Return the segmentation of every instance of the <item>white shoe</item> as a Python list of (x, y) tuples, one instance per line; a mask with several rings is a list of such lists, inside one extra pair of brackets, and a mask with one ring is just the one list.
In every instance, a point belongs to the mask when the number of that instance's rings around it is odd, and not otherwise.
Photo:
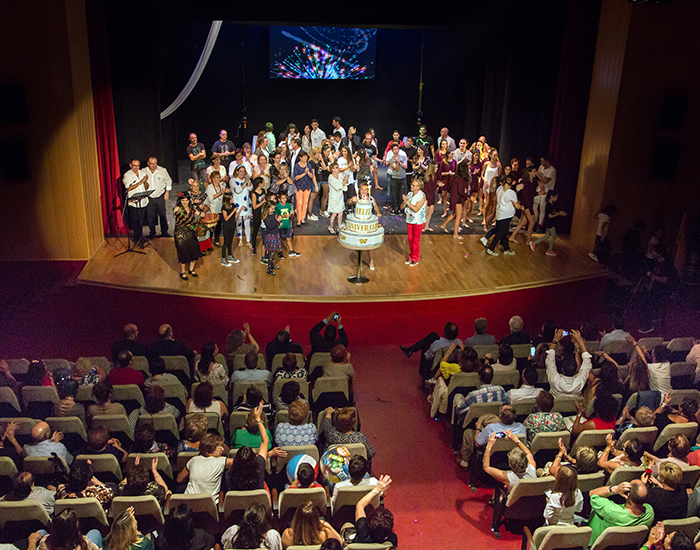
[(486, 251), (487, 254), (494, 256), (499, 256), (499, 253), (491, 250), (492, 249), (487, 248)]
[(481, 237), (480, 240), (481, 244), (485, 247), (488, 247), (488, 242), (486, 238), (485, 237)]
[(330, 216), (330, 214), (326, 211), (322, 212), (320, 212), (320, 215), (326, 218), (329, 218)]
[(503, 252), (504, 255), (512, 256), (516, 254), (515, 251), (509, 249), (509, 250)]
[(467, 469), (469, 468), (469, 463), (464, 461), (465, 460), (461, 460), (459, 464), (460, 466), (461, 467)]
[(597, 256), (592, 252), (591, 252), (587, 255), (594, 261), (599, 262), (599, 260)]
[(317, 221), (320, 219), (315, 215), (309, 215), (307, 219), (311, 221)]

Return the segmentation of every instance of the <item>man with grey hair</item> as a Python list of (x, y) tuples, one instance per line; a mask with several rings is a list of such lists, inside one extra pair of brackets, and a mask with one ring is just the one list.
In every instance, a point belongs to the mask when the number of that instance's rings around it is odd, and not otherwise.
[(477, 318), (474, 322), (475, 334), (471, 337), (465, 340), (464, 344), (471, 347), (483, 345), (496, 345), (496, 337), (487, 334), (487, 319), (483, 318)]
[(24, 501), (26, 500), (38, 502), (46, 511), (48, 515), (53, 515), (54, 511), (55, 497), (55, 490), (50, 490), (41, 486), (35, 485), (33, 475), (28, 472), (19, 472), (12, 478), (12, 488), (11, 492), (1, 498), (0, 501), (4, 502), (15, 501)]
[(513, 346), (513, 345), (528, 344), (530, 343), (530, 337), (528, 332), (523, 330), (524, 323), (522, 317), (515, 315), (509, 321), (510, 334), (504, 337), (499, 341), (499, 345), (507, 344)]
[(50, 426), (46, 422), (40, 421), (35, 424), (31, 431), (32, 443), (25, 444), (24, 451), (25, 457), (37, 456), (44, 457), (49, 457), (54, 453), (58, 456), (64, 459), (67, 465), (71, 465), (73, 461), (73, 457), (68, 451), (64, 445), (60, 442), (63, 438), (63, 433), (58, 431), (51, 434)]

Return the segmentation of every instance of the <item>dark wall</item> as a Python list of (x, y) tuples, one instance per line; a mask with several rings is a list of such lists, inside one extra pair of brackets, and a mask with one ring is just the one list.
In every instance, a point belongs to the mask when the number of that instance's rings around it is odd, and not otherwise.
[[(268, 26), (224, 22), (207, 67), (195, 89), (183, 105), (161, 125), (157, 114), (173, 101), (187, 81), (201, 53), (212, 21), (188, 19), (170, 14), (156, 26), (127, 19), (128, 11), (114, 9), (108, 20), (120, 157), (145, 156), (148, 148), (164, 152), (166, 166), (184, 158), (188, 131), (195, 131), (208, 149), (217, 138), (218, 132), (224, 126), (237, 146), (248, 140), (270, 120), (279, 134), (290, 121), (301, 127), (315, 117), (329, 133), (332, 116), (341, 116), (344, 126), (355, 125), (361, 133), (374, 126), (381, 144), (385, 144), (395, 128), (403, 135), (416, 132), (420, 75), (421, 48), (424, 42), (423, 119), (431, 135), (436, 138), (442, 126), (449, 126), (452, 137), (474, 140), (481, 134), (501, 149), (501, 157), (539, 155), (548, 149), (568, 2), (519, 2), (512, 0), (490, 5), (488, 11), (475, 11), (454, 20), (448, 11), (426, 28), (380, 28), (377, 35), (376, 79), (364, 81), (305, 81), (269, 79)], [(145, 40), (133, 43), (123, 26), (135, 25), (134, 34), (149, 33)], [(139, 71), (150, 70), (149, 76), (141, 81), (132, 77), (135, 58)], [(248, 128), (238, 130), (245, 104)]]

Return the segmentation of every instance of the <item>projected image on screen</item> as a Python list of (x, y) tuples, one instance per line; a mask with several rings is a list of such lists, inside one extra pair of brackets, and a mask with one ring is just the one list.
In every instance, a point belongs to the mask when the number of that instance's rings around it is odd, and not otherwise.
[(376, 29), (345, 28), (335, 27), (303, 27), (279, 26), (270, 28), (270, 77), (286, 79), (369, 79), (374, 78), (374, 70), (376, 50)]

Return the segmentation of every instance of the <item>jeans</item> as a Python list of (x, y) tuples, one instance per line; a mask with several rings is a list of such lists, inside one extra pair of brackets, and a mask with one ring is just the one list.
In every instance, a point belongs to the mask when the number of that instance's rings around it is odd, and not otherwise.
[(164, 194), (156, 198), (149, 197), (149, 202), (146, 208), (147, 212), (148, 223), (150, 230), (150, 237), (154, 237), (156, 233), (156, 225), (159, 220), (160, 224), (161, 235), (168, 233), (168, 224), (166, 210), (165, 196)]
[(399, 179), (391, 177), (390, 182), (391, 194), (390, 203), (395, 211), (399, 211), (402, 200), (403, 191), (405, 187), (406, 179), (404, 178)]
[(545, 240), (550, 239), (549, 246), (549, 250), (552, 250), (557, 237), (557, 233), (555, 227), (550, 227), (545, 230), (545, 234), (541, 237), (534, 241), (535, 246), (536, 245)]
[(493, 238), (489, 247), (490, 251), (494, 251), (499, 242), (502, 244), (504, 252), (505, 251), (509, 250), (509, 244), (508, 237), (510, 225), (512, 218), (508, 218), (496, 221), (495, 231), (495, 235)]
[(535, 220), (536, 224), (541, 225), (543, 224), (546, 207), (546, 195), (536, 195), (533, 200), (533, 213)]

